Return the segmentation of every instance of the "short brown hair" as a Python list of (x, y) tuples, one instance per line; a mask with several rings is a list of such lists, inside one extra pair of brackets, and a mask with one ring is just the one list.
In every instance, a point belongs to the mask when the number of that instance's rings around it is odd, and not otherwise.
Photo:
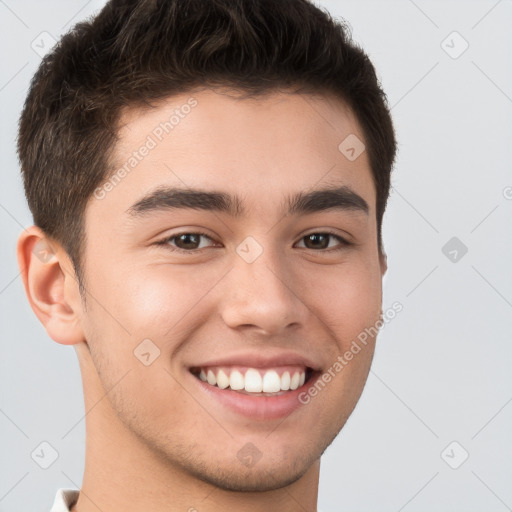
[(18, 149), (27, 200), (36, 224), (50, 237), (61, 243), (71, 258), (80, 282), (81, 255), (86, 239), (83, 226), (85, 207), (93, 192), (112, 172), (109, 159), (116, 142), (117, 123), (124, 107), (148, 105), (157, 100), (201, 86), (226, 86), (253, 96), (283, 88), (300, 87), (300, 91), (329, 92), (345, 102), (353, 111), (363, 130), (376, 191), (376, 208), (379, 250), (382, 249), (381, 226), (390, 188), (390, 176), (396, 152), (395, 135), (385, 95), (376, 76), (374, 67), (365, 52), (352, 42), (347, 25), (307, 0), (111, 0), (93, 20), (76, 24), (43, 60), (32, 81), (20, 120), (18, 142)]

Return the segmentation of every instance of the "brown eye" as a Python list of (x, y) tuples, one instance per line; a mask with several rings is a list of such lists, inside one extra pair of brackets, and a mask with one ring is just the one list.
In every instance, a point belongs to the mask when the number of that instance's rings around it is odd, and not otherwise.
[(324, 249), (328, 247), (329, 243), (329, 239), (332, 235), (318, 234), (312, 234), (304, 237), (306, 247), (314, 249)]
[[(213, 241), (209, 236), (203, 233), (186, 232), (170, 236), (158, 242), (157, 245), (165, 246), (170, 249), (185, 252), (192, 252), (212, 245)], [(201, 242), (204, 239), (211, 242), (211, 244)]]
[[(302, 238), (301, 241), (304, 241), (304, 246), (309, 249), (319, 250), (323, 250), (331, 248), (336, 247), (340, 249), (346, 246), (351, 244), (339, 236), (331, 233), (312, 233)], [(337, 240), (339, 244), (334, 244), (334, 246), (329, 242), (334, 239)]]
[(201, 235), (190, 233), (192, 234), (184, 234), (174, 237), (176, 241), (176, 246), (182, 249), (195, 249), (199, 248)]

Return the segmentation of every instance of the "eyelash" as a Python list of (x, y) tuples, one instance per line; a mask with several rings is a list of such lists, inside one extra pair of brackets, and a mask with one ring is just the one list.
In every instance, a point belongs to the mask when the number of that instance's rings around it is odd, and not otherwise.
[[(196, 254), (203, 249), (192, 249), (188, 250), (170, 246), (169, 242), (183, 235), (196, 235), (203, 236), (214, 242), (214, 241), (206, 232), (186, 231), (185, 232), (174, 234), (155, 243), (156, 245), (165, 247), (173, 252), (176, 252), (188, 254)], [(336, 248), (326, 249), (309, 249), (315, 252), (322, 253), (327, 253), (339, 251), (349, 246), (353, 245), (353, 243), (348, 241), (336, 233), (326, 230), (328, 231), (323, 231), (313, 232), (303, 236), (300, 240), (301, 241), (311, 235), (328, 235), (336, 239), (340, 242), (340, 246)]]

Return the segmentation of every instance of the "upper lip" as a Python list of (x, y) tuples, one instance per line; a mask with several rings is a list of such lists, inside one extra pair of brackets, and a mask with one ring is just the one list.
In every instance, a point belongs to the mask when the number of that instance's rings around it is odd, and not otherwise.
[(320, 370), (320, 366), (308, 357), (294, 352), (280, 352), (272, 354), (260, 352), (242, 352), (213, 359), (192, 365), (191, 368), (209, 367), (218, 366), (245, 366), (253, 368), (262, 368), (283, 366), (292, 365), (300, 365), (308, 367), (316, 371)]

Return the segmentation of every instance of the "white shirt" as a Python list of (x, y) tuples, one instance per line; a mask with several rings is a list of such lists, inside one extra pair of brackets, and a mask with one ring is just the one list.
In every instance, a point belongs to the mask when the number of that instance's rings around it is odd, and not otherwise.
[(72, 489), (68, 489), (61, 488), (57, 492), (53, 505), (50, 512), (69, 512), (71, 507), (77, 502), (79, 494), (79, 490)]

